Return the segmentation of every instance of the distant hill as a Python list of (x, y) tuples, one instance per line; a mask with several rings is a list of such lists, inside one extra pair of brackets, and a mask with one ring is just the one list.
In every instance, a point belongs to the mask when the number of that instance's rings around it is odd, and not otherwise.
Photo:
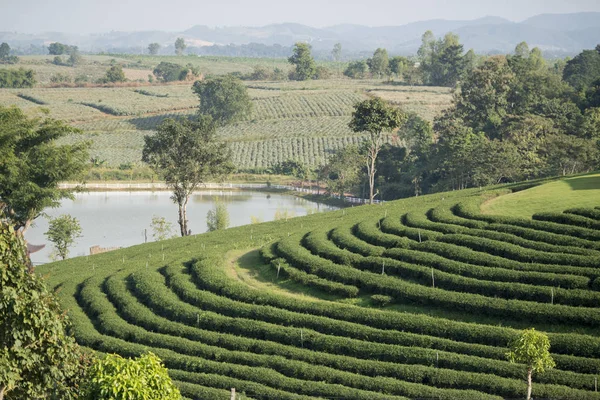
[(489, 16), (472, 20), (445, 20), (439, 19), (415, 22), (399, 26), (387, 26), (373, 27), (351, 24), (345, 24), (319, 28), (293, 23), (272, 24), (260, 27), (212, 27), (197, 25), (182, 32), (145, 31), (141, 32), (116, 32), (88, 35), (76, 35), (54, 32), (33, 35), (10, 32), (0, 32), (0, 41), (7, 41), (13, 48), (25, 51), (43, 51), (43, 47), (55, 40), (77, 45), (84, 51), (103, 51), (142, 52), (151, 41), (161, 43), (164, 54), (173, 54), (173, 42), (178, 37), (184, 37), (189, 45), (188, 51), (195, 53), (198, 47), (215, 45), (228, 46), (254, 45), (291, 47), (297, 41), (310, 42), (316, 53), (326, 56), (336, 42), (342, 43), (346, 56), (354, 56), (362, 52), (371, 52), (378, 47), (386, 47), (391, 53), (408, 55), (415, 54), (420, 44), (420, 36), (429, 29), (438, 37), (452, 31), (459, 35), (466, 48), (472, 48), (479, 53), (505, 53), (511, 51), (520, 41), (526, 41), (531, 47), (538, 46), (548, 53), (559, 55), (573, 55), (586, 48), (592, 48), (600, 42), (600, 12), (586, 12), (569, 14), (541, 14), (517, 23), (499, 17)]

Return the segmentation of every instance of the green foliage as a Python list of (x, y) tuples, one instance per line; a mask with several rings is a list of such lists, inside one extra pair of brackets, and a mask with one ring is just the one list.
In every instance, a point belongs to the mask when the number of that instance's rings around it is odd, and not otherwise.
[(19, 62), (19, 58), (16, 56), (11, 56), (10, 53), (11, 50), (9, 45), (5, 42), (3, 42), (0, 46), (0, 64), (15, 64)]
[[(465, 60), (463, 56), (463, 45), (460, 44), (458, 36), (452, 33), (447, 33), (443, 39), (436, 40), (432, 32), (428, 30), (422, 37), (422, 44), (418, 51), (418, 55), (420, 60), (420, 70), (422, 74), (424, 84), (444, 86), (454, 86), (462, 76), (465, 70)], [(471, 54), (468, 59), (473, 59)]]
[(547, 369), (554, 368), (555, 363), (549, 352), (550, 346), (550, 342), (548, 338), (544, 333), (537, 332), (532, 328), (525, 331), (517, 338), (509, 344), (510, 350), (506, 355), (510, 362), (525, 364), (527, 368), (528, 380), (527, 400), (531, 399), (532, 372), (542, 373)]
[(169, 376), (159, 357), (150, 352), (134, 360), (124, 358), (118, 355), (109, 354), (103, 359), (97, 360), (90, 369), (89, 376), (89, 382), (86, 388), (86, 398), (92, 400), (110, 399), (115, 400), (181, 400), (181, 395)]
[(72, 145), (57, 145), (55, 140), (78, 131), (61, 121), (46, 118), (42, 120), (35, 118), (29, 118), (19, 109), (14, 107), (8, 108), (0, 107), (0, 159), (4, 160), (0, 166), (0, 193), (1, 205), (6, 217), (15, 228), (26, 230), (45, 208), (58, 206), (61, 199), (71, 197), (71, 191), (59, 189), (58, 183), (68, 180), (75, 180), (82, 177), (87, 167), (89, 143), (83, 142)]
[(73, 399), (77, 398), (84, 373), (86, 358), (72, 337), (66, 334), (69, 324), (56, 299), (48, 291), (41, 277), (28, 270), (30, 264), (23, 239), (8, 224), (0, 223), (0, 341), (2, 348), (0, 355), (0, 397), (29, 399), (50, 398)]
[(190, 71), (188, 67), (184, 67), (178, 64), (162, 61), (156, 67), (153, 72), (157, 79), (163, 82), (167, 82), (176, 81), (186, 80)]
[(222, 126), (241, 120), (249, 116), (252, 110), (252, 104), (246, 86), (238, 79), (230, 75), (213, 77), (200, 81), (194, 82), (193, 91), (200, 97), (200, 103), (199, 110), (200, 114), (210, 116), (215, 123)]
[(335, 43), (332, 50), (331, 54), (334, 61), (338, 62), (341, 60), (342, 52), (342, 44), (340, 43)]
[(18, 69), (0, 69), (0, 88), (28, 88), (33, 87), (36, 82), (34, 70), (27, 70), (22, 67)]
[(368, 66), (366, 61), (362, 60), (358, 60), (356, 61), (350, 62), (344, 71), (344, 75), (351, 78), (356, 79), (361, 79), (365, 78), (368, 71)]
[(178, 37), (176, 40), (174, 45), (176, 54), (179, 55), (179, 56), (183, 54), (183, 52), (187, 46), (184, 39), (182, 37)]
[(230, 163), (230, 154), (225, 143), (216, 142), (214, 125), (210, 116), (200, 116), (194, 121), (183, 119), (179, 120), (167, 119), (158, 127), (155, 135), (144, 137), (144, 146), (142, 160), (150, 165), (155, 172), (163, 176), (167, 184), (173, 191), (172, 199), (179, 207), (178, 220), (182, 237), (188, 235), (186, 207), (191, 193), (202, 183), (210, 179), (217, 179), (231, 172), (234, 168)]
[[(548, 332), (556, 368), (536, 377), (536, 398), (598, 399), (593, 382), (600, 368), (600, 341), (594, 333), (600, 320), (596, 307), (600, 294), (596, 291), (598, 242), (592, 230), (564, 223), (507, 219), (478, 213), (480, 202), (510, 190), (504, 189), (456, 191), (386, 203), (376, 207), (356, 207), (328, 213), (212, 232), (204, 235), (170, 241), (164, 259), (157, 257), (163, 244), (155, 243), (94, 257), (95, 272), (83, 267), (90, 262), (76, 259), (42, 267), (52, 272), (53, 284), (63, 283), (61, 295), (73, 318), (78, 340), (86, 346), (131, 357), (153, 350), (169, 368), (169, 373), (186, 397), (220, 398), (219, 389), (235, 387), (251, 398), (271, 397), (285, 399), (340, 396), (357, 399), (380, 399), (428, 397), (446, 399), (484, 399), (517, 398), (525, 393), (524, 367), (506, 360), (506, 344), (518, 337), (524, 325)], [(373, 307), (378, 298), (390, 304), (380, 309)], [(255, 249), (259, 246), (267, 264), (259, 262)], [(516, 191), (537, 183), (529, 182), (511, 188)], [(550, 233), (551, 228), (563, 230), (561, 234)], [(579, 223), (578, 218), (560, 220)], [(421, 125), (413, 118), (410, 125)]]
[(372, 205), (376, 193), (374, 191), (376, 167), (376, 160), (383, 143), (383, 132), (390, 132), (400, 127), (406, 120), (406, 115), (398, 109), (389, 105), (383, 100), (377, 97), (358, 103), (355, 107), (349, 127), (355, 132), (367, 132), (370, 136), (365, 140), (367, 173), (369, 180), (370, 194), (369, 198)]
[(117, 64), (112, 66), (107, 70), (105, 76), (100, 80), (104, 83), (108, 83), (125, 82), (126, 78), (121, 65)]
[(50, 55), (57, 55), (70, 54), (73, 52), (78, 50), (76, 46), (72, 46), (64, 44), (57, 42), (53, 42), (48, 46), (48, 50)]
[(173, 237), (173, 224), (167, 221), (165, 217), (161, 217), (153, 215), (151, 222), (151, 228), (153, 233), (153, 237), (155, 241), (159, 241), (168, 239)]
[(8, 57), (10, 54), (10, 46), (5, 42), (4, 42), (0, 44), (0, 59), (4, 59)]
[(70, 51), (68, 61), (67, 60), (68, 65), (72, 66), (73, 67), (77, 65), (82, 64), (81, 63), (83, 59), (78, 50), (75, 48)]
[(69, 249), (81, 235), (82, 230), (78, 220), (70, 215), (64, 214), (49, 220), (49, 229), (45, 234), (49, 241), (53, 243), (58, 256), (63, 260), (67, 258), (69, 253)]
[(600, 52), (593, 50), (585, 50), (566, 63), (563, 73), (563, 80), (569, 84), (577, 90), (585, 90), (594, 81), (600, 77)]
[(293, 54), (288, 59), (288, 63), (295, 65), (295, 71), (293, 75), (293, 79), (302, 81), (309, 80), (313, 78), (316, 72), (316, 65), (311, 53), (311, 47), (309, 44), (299, 42), (294, 45)]
[(226, 204), (220, 201), (216, 201), (213, 209), (207, 212), (207, 224), (208, 232), (227, 229), (229, 227), (230, 221), (229, 215)]
[(330, 194), (336, 194), (341, 197), (352, 190), (360, 181), (362, 168), (365, 164), (364, 155), (360, 153), (358, 146), (350, 145), (334, 153), (330, 158), (328, 162), (324, 167), (322, 172), (324, 175), (327, 189)]
[(380, 78), (385, 75), (389, 75), (389, 59), (387, 49), (379, 48), (375, 50), (372, 58), (369, 58), (366, 62), (372, 74), (377, 76)]
[(156, 55), (161, 47), (159, 43), (153, 42), (148, 45), (148, 50), (151, 55)]
[(393, 56), (389, 61), (389, 69), (390, 73), (394, 74), (398, 77), (402, 77), (406, 70), (415, 64), (405, 57), (399, 56)]

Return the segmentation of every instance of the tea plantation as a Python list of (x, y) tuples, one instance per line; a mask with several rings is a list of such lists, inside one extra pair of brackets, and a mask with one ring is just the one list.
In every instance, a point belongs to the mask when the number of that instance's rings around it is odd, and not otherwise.
[(595, 204), (533, 214), (532, 218), (480, 213), (480, 206), (484, 201), (518, 192), (525, 197), (533, 184), (450, 192), (237, 228), (147, 244), (90, 257), (81, 257), (37, 268), (58, 291), (61, 302), (69, 314), (78, 343), (101, 352), (135, 356), (150, 350), (163, 359), (173, 379), (188, 399), (228, 399), (232, 386), (246, 398), (259, 399), (500, 399), (523, 398), (526, 390), (525, 367), (506, 361), (507, 344), (524, 328), (533, 327), (548, 334), (556, 368), (534, 376), (533, 397), (553, 399), (600, 399), (595, 387), (600, 369), (600, 175), (590, 175), (595, 184), (588, 192)]

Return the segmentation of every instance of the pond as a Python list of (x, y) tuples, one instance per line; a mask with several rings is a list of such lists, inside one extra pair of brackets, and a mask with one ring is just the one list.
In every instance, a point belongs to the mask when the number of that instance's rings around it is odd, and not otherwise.
[[(167, 191), (148, 191), (112, 192), (92, 192), (75, 194), (75, 200), (63, 200), (60, 207), (46, 210), (46, 214), (51, 218), (63, 214), (69, 214), (78, 219), (82, 228), (82, 235), (70, 250), (70, 257), (89, 255), (91, 246), (99, 246), (103, 248), (125, 247), (153, 241), (153, 232), (151, 225), (153, 216), (163, 217), (173, 225), (173, 235), (178, 235), (177, 207), (170, 198), (171, 193)], [(230, 227), (250, 224), (254, 218), (264, 222), (274, 220), (276, 215), (301, 216), (316, 212), (335, 210), (336, 207), (313, 202), (294, 196), (274, 193), (243, 191), (203, 191), (192, 194), (188, 206), (188, 226), (194, 234), (207, 232), (206, 218), (207, 212), (213, 208), (216, 200), (226, 203), (230, 219)], [(52, 245), (45, 236), (48, 229), (48, 221), (46, 217), (39, 217), (25, 235), (29, 243), (37, 245), (46, 244), (44, 249), (31, 255), (32, 262), (37, 265), (51, 261)]]

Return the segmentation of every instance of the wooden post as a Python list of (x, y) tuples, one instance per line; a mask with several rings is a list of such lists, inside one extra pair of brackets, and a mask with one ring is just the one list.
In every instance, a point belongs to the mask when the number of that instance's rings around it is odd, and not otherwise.
[(551, 304), (553, 305), (554, 296), (554, 292), (552, 287), (551, 289)]
[(421, 243), (422, 242), (421, 237), (420, 229), (419, 228), (418, 233), (419, 243)]
[(434, 274), (434, 270), (432, 267), (431, 271), (432, 281), (432, 287), (435, 288), (435, 281)]
[(236, 390), (235, 388), (231, 388), (231, 395), (230, 400), (236, 400)]
[(597, 382), (598, 384), (597, 377), (594, 378), (594, 382), (595, 392), (597, 392), (598, 391)]
[(381, 274), (384, 275), (385, 269), (385, 262), (384, 260), (382, 266), (382, 270)]
[(281, 267), (280, 261), (278, 262), (277, 271), (277, 276), (275, 277), (279, 278), (279, 275)]

